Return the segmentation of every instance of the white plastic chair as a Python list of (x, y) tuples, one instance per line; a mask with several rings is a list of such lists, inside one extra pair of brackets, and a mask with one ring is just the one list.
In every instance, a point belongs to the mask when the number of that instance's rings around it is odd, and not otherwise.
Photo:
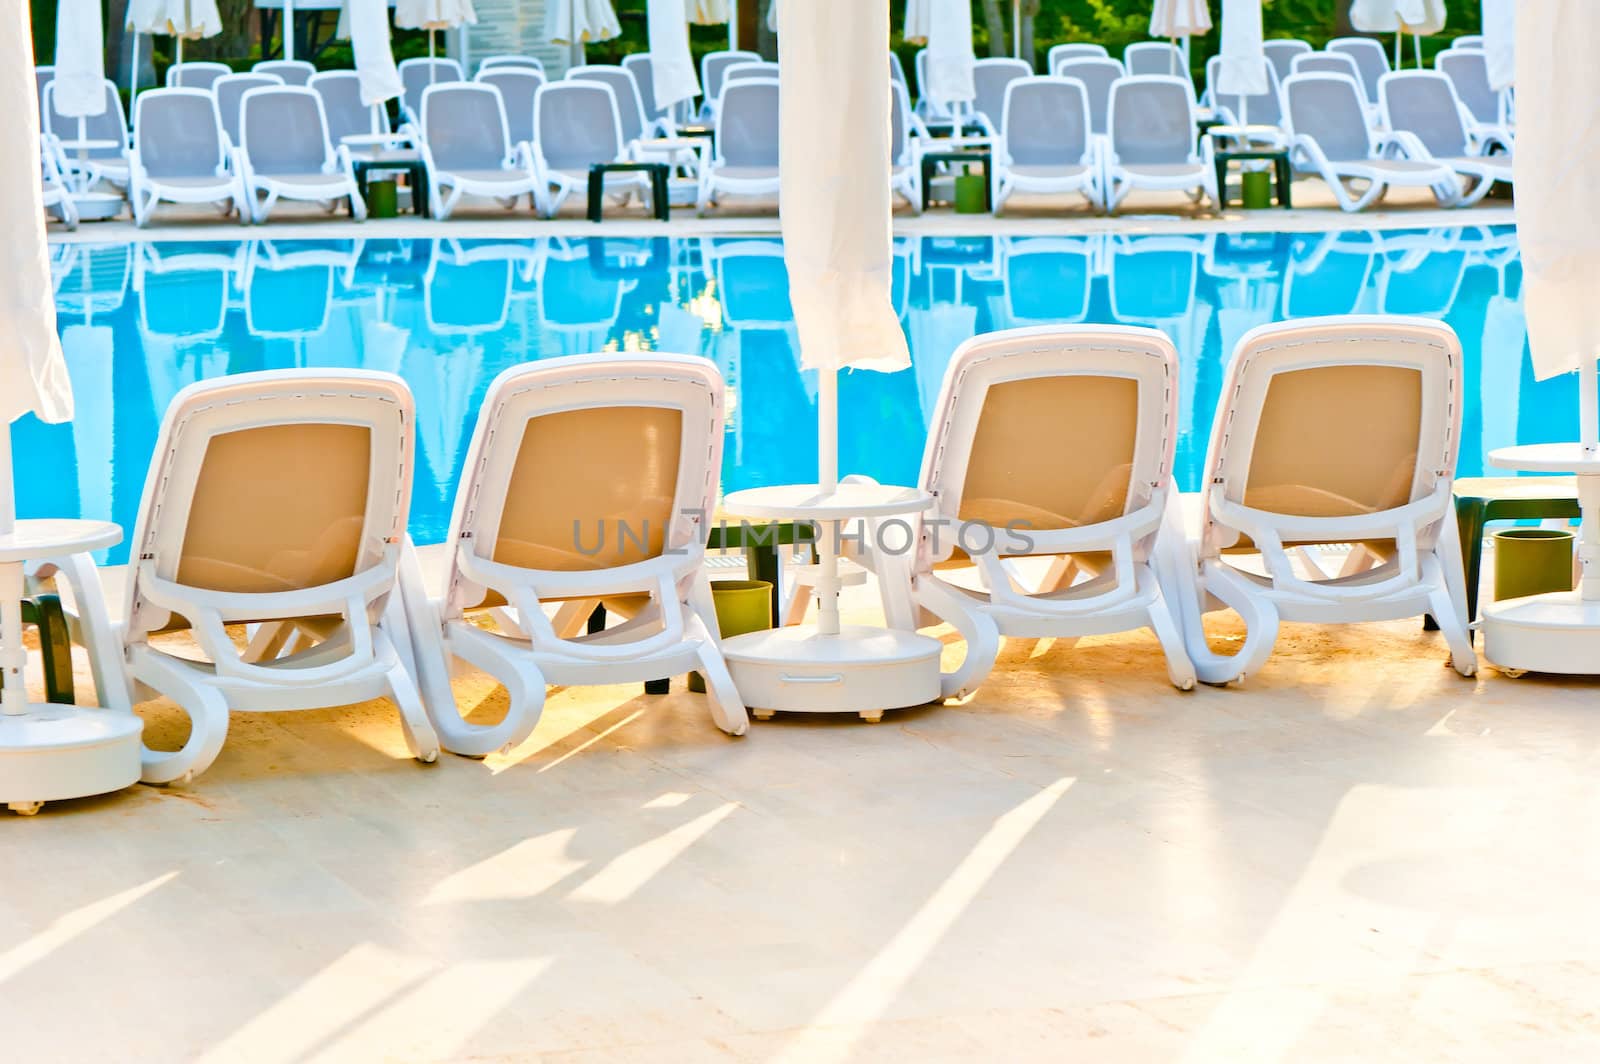
[[(1378, 199), (1391, 187), (1430, 188), (1443, 206), (1453, 205), (1459, 200), (1460, 186), (1452, 167), (1425, 157), (1412, 137), (1373, 133), (1369, 126), (1359, 84), (1345, 74), (1295, 74), (1283, 85), (1283, 94), (1291, 160), (1297, 169), (1321, 175), (1343, 211), (1358, 211)], [(1358, 193), (1345, 185), (1347, 181), (1366, 182), (1366, 188)]]
[(428, 173), (432, 215), (446, 220), (465, 195), (492, 197), (510, 210), (521, 195), (528, 195), (536, 210), (544, 207), (545, 182), (533, 147), (525, 142), (512, 144), (502, 97), (493, 85), (467, 82), (449, 82), (427, 86), (421, 95), (421, 153)]
[[(1200, 680), (1219, 685), (1258, 672), (1273, 650), (1281, 621), (1340, 623), (1396, 619), (1428, 613), (1439, 623), (1458, 673), (1471, 677), (1477, 662), (1466, 628), (1465, 589), (1451, 490), (1458, 451), (1462, 395), (1462, 351), (1453, 331), (1441, 322), (1421, 318), (1349, 316), (1300, 320), (1259, 327), (1243, 336), (1228, 368), (1199, 497), (1199, 523), (1180, 550), (1167, 541), (1162, 564), (1168, 586), (1181, 594), (1181, 626)], [(1218, 655), (1206, 642), (1201, 613), (1224, 608), (1235, 609), (1248, 626), (1244, 642), (1232, 656)], [(1355, 544), (1340, 572), (1329, 572), (1309, 546)]]
[(331, 206), (339, 199), (346, 199), (353, 219), (363, 222), (367, 213), (348, 149), (331, 146), (321, 96), (309, 87), (275, 86), (249, 89), (240, 100), (240, 143), (237, 153), (237, 167), (243, 181), (255, 223), (265, 222), (279, 199), (311, 201)]
[(168, 66), (165, 77), (165, 86), (171, 88), (186, 88), (204, 90), (209, 90), (218, 78), (233, 73), (232, 68), (225, 63), (204, 61), (194, 61)]
[(779, 82), (775, 79), (738, 80), (727, 86), (717, 111), (714, 155), (704, 167), (697, 201), (698, 209), (703, 212), (723, 195), (777, 195), (780, 187), (778, 162), (779, 144)]
[(286, 60), (281, 59), (257, 62), (253, 65), (252, 72), (277, 76), (285, 85), (304, 87), (308, 85), (310, 80), (318, 71), (313, 63), (301, 60)]
[[(542, 85), (535, 99), (535, 156), (543, 179), (544, 215), (551, 218), (571, 195), (586, 196), (591, 166), (629, 160), (616, 94), (609, 83), (599, 80), (569, 79)], [(647, 175), (636, 172), (606, 173), (603, 188), (608, 195), (624, 199), (635, 194), (645, 198), (651, 193)]]
[(571, 67), (566, 76), (567, 80), (589, 81), (608, 85), (612, 90), (616, 104), (624, 155), (631, 157), (636, 156), (638, 141), (645, 136), (649, 127), (645, 114), (640, 90), (633, 74), (623, 66), (597, 65)]
[[(170, 783), (202, 773), (223, 748), (230, 709), (258, 712), (336, 707), (383, 696), (395, 700), (412, 756), (424, 762), (435, 759), (439, 746), (407, 667), (411, 643), (397, 586), (413, 472), (412, 398), (403, 381), (389, 374), (346, 370), (320, 372), (299, 370), (241, 374), (183, 388), (166, 411), (133, 537), (126, 619), (120, 636), (133, 685), (173, 698), (191, 719), (190, 735), (177, 752), (145, 751), (143, 777), (149, 783)], [(172, 654), (151, 637), (186, 625), (204, 659)], [(231, 625), (251, 625), (249, 647), (239, 651), (225, 628)]]
[[(1163, 646), (1172, 684), (1187, 691), (1197, 681), (1156, 569), (1158, 538), (1182, 539), (1169, 502), (1178, 410), (1178, 355), (1170, 340), (1156, 330), (1104, 325), (1054, 326), (1008, 330), (973, 338), (960, 345), (947, 367), (923, 462), (921, 487), (936, 500), (931, 512), (913, 524), (905, 551), (874, 550), (866, 558), (883, 583), (890, 625), (907, 630), (944, 620), (959, 631), (968, 645), (961, 666), (942, 677), (942, 695), (957, 698), (973, 691), (992, 670), (1002, 637), (1073, 639), (1149, 627)], [(868, 543), (897, 543), (886, 526), (875, 531)]]
[(237, 209), (241, 225), (251, 221), (244, 183), (230, 162), (228, 144), (212, 92), (192, 88), (151, 89), (137, 96), (134, 107), (134, 146), (129, 156), (129, 198), (136, 226), (146, 225), (156, 204), (162, 201), (178, 203), (218, 203), (225, 214)]
[(1463, 117), (1467, 112), (1448, 77), (1436, 71), (1408, 70), (1385, 75), (1380, 85), (1380, 106), (1385, 126), (1394, 136), (1407, 138), (1409, 157), (1419, 160), (1432, 160), (1446, 165), (1473, 183), (1469, 189), (1452, 200), (1455, 205), (1468, 206), (1477, 203), (1490, 191), (1496, 181), (1513, 182), (1513, 155), (1508, 151), (1488, 155), (1490, 148), (1504, 147), (1497, 138), (1479, 142), (1471, 134)]
[[(115, 142), (113, 147), (72, 150), (62, 149), (61, 160), (64, 169), (81, 175), (91, 184), (103, 179), (124, 188), (128, 183), (130, 142), (128, 126), (120, 95), (114, 82), (105, 81), (105, 110), (99, 115), (82, 118), (82, 130), (88, 139)], [(53, 80), (46, 83), (41, 104), (44, 113), (43, 132), (59, 141), (78, 140), (80, 128), (79, 117), (59, 115), (55, 107), (55, 84)]]
[[(704, 559), (706, 528), (717, 494), (723, 433), (723, 385), (714, 365), (702, 358), (673, 355), (580, 355), (515, 366), (491, 383), (467, 455), (448, 539), (452, 554), (442, 596), (429, 598), (416, 564), (408, 564), (403, 579), (406, 607), (417, 638), (418, 666), (425, 702), (447, 750), (480, 757), (523, 741), (537, 724), (546, 683), (577, 685), (623, 683), (699, 670), (706, 679), (712, 719), (724, 732), (740, 736), (748, 727), (746, 712), (722, 660)], [(462, 721), (449, 685), (450, 661), (459, 658), (489, 673), (508, 689), (509, 707), (500, 724), (482, 727)], [(629, 618), (597, 634), (580, 634), (596, 605)], [(495, 623), (492, 630), (471, 622), (484, 614)], [(581, 464), (569, 460), (574, 447), (584, 451)]]
[(1480, 49), (1455, 47), (1437, 55), (1435, 62), (1436, 69), (1448, 77), (1465, 109), (1468, 131), (1480, 143), (1494, 138), (1509, 146), (1513, 141), (1508, 93), (1492, 89), (1489, 82), (1485, 52)]
[(1011, 81), (1006, 89), (991, 173), (993, 210), (999, 215), (1006, 201), (1016, 192), (1051, 194), (1082, 194), (1093, 208), (1103, 207), (1104, 199), (1100, 183), (1102, 168), (1100, 153), (1092, 129), (1087, 88), (1079, 81), (1061, 77), (1032, 76)]
[(1193, 118), (1196, 105), (1192, 82), (1186, 77), (1147, 75), (1123, 78), (1112, 85), (1108, 108), (1108, 146), (1105, 159), (1105, 205), (1113, 214), (1132, 190), (1188, 191), (1197, 199), (1208, 191), (1215, 200), (1214, 173), (1196, 153)]

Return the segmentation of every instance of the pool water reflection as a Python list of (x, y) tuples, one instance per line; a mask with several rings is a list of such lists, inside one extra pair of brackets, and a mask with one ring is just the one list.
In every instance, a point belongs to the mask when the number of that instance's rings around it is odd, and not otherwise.
[[(543, 239), (534, 241), (286, 241), (61, 245), (52, 248), (62, 337), (78, 405), (73, 424), (48, 427), (28, 418), (15, 427), (19, 511), (26, 516), (82, 516), (114, 520), (130, 531), (163, 409), (183, 385), (224, 374), (285, 367), (361, 367), (399, 372), (417, 393), (419, 447), (411, 530), (420, 543), (442, 539), (477, 407), (491, 378), (516, 362), (598, 350), (656, 349), (702, 353), (716, 362), (731, 385), (723, 482), (725, 490), (815, 477), (814, 375), (801, 374), (780, 242), (768, 239)], [(1535, 383), (1526, 357), (1518, 256), (1510, 229), (1468, 228), (1374, 233), (902, 239), (896, 243), (894, 300), (913, 350), (913, 367), (900, 373), (849, 372), (841, 382), (841, 469), (900, 483), (914, 483), (942, 372), (957, 344), (980, 331), (1057, 322), (1118, 322), (1159, 327), (1176, 341), (1184, 366), (1176, 476), (1184, 490), (1196, 489), (1227, 353), (1249, 328), (1282, 318), (1341, 313), (1416, 314), (1448, 321), (1462, 337), (1467, 381), (1460, 474), (1480, 474), (1486, 450), (1513, 443), (1561, 440), (1575, 431), (1575, 383), (1570, 377)], [(107, 560), (125, 561), (125, 544)]]

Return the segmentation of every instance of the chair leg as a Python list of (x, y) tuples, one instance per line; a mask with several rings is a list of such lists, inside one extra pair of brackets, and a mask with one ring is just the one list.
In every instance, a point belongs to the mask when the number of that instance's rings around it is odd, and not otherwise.
[(1452, 665), (1463, 676), (1470, 677), (1476, 673), (1477, 659), (1473, 641), (1468, 627), (1467, 596), (1456, 523), (1447, 514), (1442, 522), (1439, 540), (1431, 557), (1424, 559), (1424, 574), (1431, 568), (1437, 569), (1436, 586), (1430, 592), (1430, 609), (1450, 648)]
[(211, 686), (193, 681), (182, 666), (172, 666), (159, 661), (154, 651), (147, 651), (143, 667), (135, 669), (136, 679), (173, 699), (191, 720), (190, 737), (177, 752), (154, 751), (145, 746), (142, 757), (142, 781), (151, 784), (185, 782), (205, 771), (216, 759), (225, 741), (229, 722), (227, 705), (221, 693)]
[[(413, 758), (424, 763), (436, 762), (440, 748), (440, 742), (437, 734), (430, 722), (416, 683), (392, 644), (388, 646), (380, 646), (380, 653), (395, 656), (395, 664), (388, 670), (387, 682), (391, 699), (398, 709), (407, 746)], [(380, 644), (391, 642), (388, 634), (380, 629), (375, 635)]]
[(966, 655), (955, 671), (941, 674), (941, 698), (963, 698), (978, 687), (992, 670), (998, 655), (1001, 639), (997, 626), (990, 618), (968, 608), (954, 593), (947, 590), (931, 577), (922, 581), (917, 590), (918, 601), (942, 620), (955, 627), (966, 643)]
[(717, 727), (731, 736), (743, 736), (750, 726), (747, 710), (735, 685), (720, 651), (697, 617), (691, 623), (691, 627), (701, 627), (702, 635), (697, 654), (700, 664), (698, 670), (705, 681), (706, 693), (713, 720)]
[(1196, 669), (1187, 652), (1182, 631), (1175, 621), (1164, 597), (1159, 594), (1149, 608), (1150, 626), (1161, 645), (1166, 659), (1170, 680), (1179, 690), (1188, 691), (1195, 687), (1197, 679)]
[(78, 635), (89, 656), (98, 704), (104, 708), (126, 712), (132, 712), (132, 699), (121, 640), (105, 606), (98, 573), (89, 555), (77, 554), (53, 561), (70, 588), (78, 625)]

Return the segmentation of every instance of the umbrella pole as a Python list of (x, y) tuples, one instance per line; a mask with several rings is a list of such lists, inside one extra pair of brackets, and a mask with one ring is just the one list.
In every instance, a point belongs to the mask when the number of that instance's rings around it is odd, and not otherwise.
[[(23, 625), (21, 613), (21, 600), (23, 596), (23, 565), (7, 564), (0, 569), (0, 622), (0, 668), (3, 672), (0, 689), (0, 714), (13, 715), (27, 713), (28, 705), (25, 677), (26, 651), (23, 642)], [(0, 424), (0, 496), (0, 536), (11, 536), (15, 527), (15, 509), (10, 422)]]
[(1580, 416), (1580, 437), (1585, 451), (1600, 452), (1600, 363), (1593, 357), (1585, 358), (1579, 370)]
[(284, 0), (284, 5), (282, 13), (282, 46), (283, 58), (287, 61), (295, 60), (294, 23), (294, 0)]
[[(838, 370), (818, 370), (818, 470), (819, 494), (826, 496), (834, 492), (838, 485), (838, 417), (837, 408)], [(819, 613), (818, 630), (824, 637), (840, 634), (838, 558), (840, 523), (829, 522), (819, 530), (818, 554), (819, 572), (816, 587)]]
[(132, 36), (132, 56), (129, 74), (129, 102), (130, 108), (137, 93), (139, 70), (139, 44), (141, 33), (135, 32)]
[(1021, 0), (1013, 0), (1013, 58), (1022, 59), (1021, 28)]

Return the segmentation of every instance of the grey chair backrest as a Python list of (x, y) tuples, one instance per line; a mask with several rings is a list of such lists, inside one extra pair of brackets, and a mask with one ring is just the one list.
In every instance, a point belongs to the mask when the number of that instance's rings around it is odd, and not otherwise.
[(230, 67), (223, 63), (194, 61), (175, 65), (168, 68), (165, 81), (166, 86), (210, 90), (217, 79), (233, 72)]
[(216, 98), (218, 111), (225, 133), (232, 144), (240, 145), (240, 103), (245, 93), (252, 89), (285, 84), (276, 74), (251, 72), (247, 74), (234, 74), (221, 77), (214, 83), (213, 91)]
[(1180, 50), (1169, 41), (1147, 41), (1130, 44), (1125, 49), (1123, 59), (1128, 75), (1163, 75), (1186, 76), (1188, 72)]
[(743, 62), (730, 64), (725, 67), (723, 73), (723, 89), (732, 80), (775, 78), (779, 76), (777, 63), (761, 61), (762, 62)]
[(633, 74), (624, 67), (595, 65), (575, 68), (569, 72), (568, 79), (593, 81), (611, 86), (615, 98), (623, 143), (629, 145), (643, 136), (645, 120), (643, 105), (639, 88)]
[(43, 104), (47, 85), (54, 79), (54, 66), (35, 66), (36, 93), (41, 109), (40, 114), (41, 126), (45, 118)]
[(505, 54), (485, 57), (480, 64), (479, 71), (503, 66), (529, 68), (544, 73), (545, 69), (543, 61), (534, 56)]
[[(120, 95), (114, 82), (105, 80), (106, 108), (100, 115), (83, 118), (83, 132), (88, 140), (117, 141), (117, 147), (88, 149), (86, 155), (89, 160), (118, 160), (125, 155), (129, 145), (127, 125)], [(79, 118), (60, 115), (55, 109), (55, 84), (53, 80), (46, 83), (41, 104), (44, 111), (43, 130), (63, 140), (77, 140), (79, 131)], [(79, 149), (67, 149), (69, 156), (76, 159), (79, 155)]]
[(388, 114), (382, 106), (370, 106), (362, 102), (359, 77), (355, 71), (337, 71), (319, 72), (310, 79), (309, 87), (321, 97), (331, 145), (337, 146), (345, 136), (367, 136), (389, 132)]
[(910, 165), (913, 160), (911, 138), (913, 116), (908, 93), (904, 85), (896, 83), (891, 79), (890, 87), (891, 101), (891, 164), (897, 166)]
[(1096, 58), (1068, 59), (1060, 65), (1057, 76), (1072, 78), (1082, 82), (1087, 90), (1093, 133), (1103, 134), (1107, 131), (1108, 111), (1112, 85), (1124, 77), (1125, 73), (1122, 62), (1108, 57)]
[(1207, 62), (1207, 83), (1213, 108), (1226, 109), (1236, 121), (1257, 125), (1278, 126), (1282, 124), (1281, 101), (1278, 76), (1270, 61), (1262, 60), (1267, 80), (1267, 89), (1265, 93), (1253, 94), (1246, 98), (1238, 94), (1222, 94), (1216, 88), (1222, 61), (1221, 56), (1213, 56)]
[(1436, 71), (1410, 70), (1388, 74), (1380, 84), (1380, 100), (1390, 130), (1412, 132), (1433, 156), (1445, 158), (1458, 158), (1469, 154), (1468, 137), (1461, 115), (1460, 104), (1449, 78)]
[(1001, 127), (1006, 151), (1014, 165), (1056, 166), (1081, 163), (1088, 152), (1091, 134), (1088, 93), (1081, 82), (1066, 78), (1032, 76), (1013, 81), (1007, 86)]
[(487, 84), (460, 82), (445, 82), (425, 87), (421, 95), (421, 119), (423, 136), (438, 168), (448, 172), (502, 170), (511, 150), (503, 103), (497, 88)]
[(1354, 57), (1346, 53), (1322, 52), (1298, 55), (1293, 59), (1291, 75), (1304, 73), (1323, 74), (1333, 74), (1351, 77), (1361, 84), (1360, 70)]
[(144, 169), (154, 178), (212, 177), (225, 162), (226, 145), (212, 93), (196, 89), (149, 89), (136, 98), (134, 116), (134, 142)]
[(535, 102), (535, 137), (546, 163), (553, 169), (563, 171), (587, 171), (593, 164), (614, 162), (623, 152), (624, 144), (615, 91), (604, 81), (570, 79), (548, 83), (539, 89)]
[(312, 63), (300, 60), (269, 60), (255, 63), (251, 71), (260, 74), (270, 74), (278, 76), (286, 86), (307, 86), (311, 77), (318, 71)]
[(462, 81), (463, 77), (460, 66), (454, 59), (440, 58), (417, 58), (400, 61), (398, 68), (403, 88), (402, 102), (407, 111), (419, 119), (423, 95), (426, 89), (437, 84)]
[(1361, 161), (1371, 156), (1371, 139), (1359, 83), (1348, 75), (1317, 73), (1300, 73), (1293, 76), (1282, 86), (1288, 124), (1295, 134), (1312, 137), (1330, 161)]
[(1271, 39), (1263, 42), (1263, 52), (1268, 61), (1272, 64), (1280, 82), (1293, 72), (1293, 62), (1296, 56), (1312, 52), (1312, 47), (1308, 42), (1297, 39)]
[(903, 65), (897, 53), (890, 51), (889, 56), (890, 74), (891, 80), (905, 87), (909, 96), (910, 88)]
[(1435, 61), (1436, 68), (1450, 79), (1459, 98), (1478, 122), (1493, 124), (1500, 121), (1500, 96), (1489, 84), (1485, 52), (1477, 49), (1456, 48), (1439, 53)]
[(657, 106), (654, 95), (653, 62), (649, 52), (629, 54), (622, 59), (621, 65), (632, 74), (639, 94), (640, 102), (646, 122), (656, 122), (666, 117), (662, 109)]
[(1355, 60), (1368, 103), (1378, 103), (1378, 84), (1383, 75), (1390, 72), (1390, 64), (1385, 46), (1370, 38), (1352, 37), (1336, 39), (1328, 42), (1326, 51), (1347, 54)]
[(1109, 128), (1113, 150), (1121, 163), (1154, 165), (1182, 163), (1192, 160), (1195, 150), (1194, 102), (1192, 88), (1186, 79), (1163, 75), (1125, 77), (1112, 87), (1109, 108)]
[(1063, 63), (1071, 60), (1089, 58), (1110, 58), (1107, 48), (1098, 44), (1079, 42), (1073, 42), (1052, 46), (1047, 55), (1046, 69), (1053, 75), (1058, 76), (1058, 67)]
[(252, 89), (243, 95), (240, 106), (240, 144), (254, 172), (266, 175), (319, 173), (331, 161), (326, 122), (320, 96), (308, 87), (279, 85)]
[(1014, 80), (1031, 76), (1033, 72), (1029, 64), (1020, 59), (1000, 58), (979, 59), (974, 65), (973, 76), (975, 92), (974, 109), (986, 118), (993, 129), (999, 129), (1002, 122), (1007, 88)]
[(778, 166), (779, 134), (779, 84), (776, 79), (735, 81), (726, 87), (718, 113), (716, 154), (726, 166), (769, 168)]
[(532, 142), (534, 138), (534, 111), (537, 92), (546, 82), (544, 75), (531, 67), (507, 64), (481, 69), (474, 80), (478, 83), (491, 85), (500, 91), (506, 114), (509, 135), (513, 143)]
[(703, 97), (707, 100), (716, 100), (720, 94), (725, 70), (731, 65), (747, 62), (761, 62), (762, 58), (757, 52), (741, 51), (716, 51), (705, 54), (701, 61), (701, 85)]

